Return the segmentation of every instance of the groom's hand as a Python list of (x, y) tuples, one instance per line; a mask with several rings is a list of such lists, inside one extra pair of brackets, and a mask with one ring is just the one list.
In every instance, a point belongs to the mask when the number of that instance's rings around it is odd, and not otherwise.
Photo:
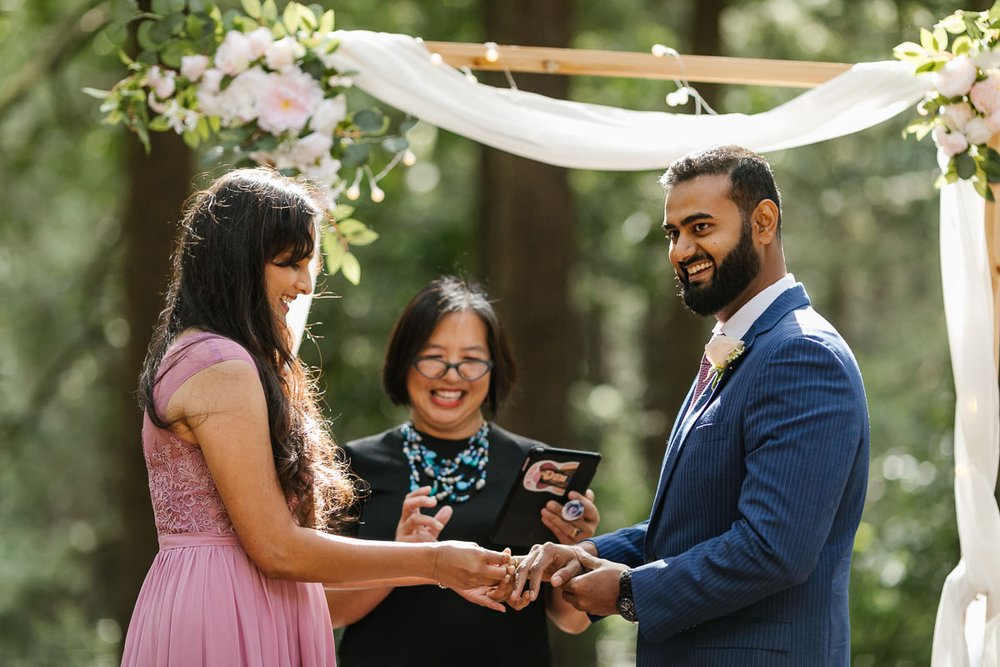
[[(594, 557), (588, 553), (584, 553), (579, 560), (580, 565), (588, 571), (564, 582), (560, 589), (565, 600), (578, 610), (601, 616), (617, 614), (617, 605), (621, 572), (626, 569), (625, 565)], [(552, 584), (557, 585), (554, 577)]]
[(581, 556), (589, 556), (582, 546), (568, 546), (549, 542), (533, 546), (527, 555), (521, 558), (516, 573), (513, 591), (509, 601), (523, 603), (523, 592), (531, 602), (537, 599), (542, 581), (552, 580), (553, 585), (560, 585), (582, 572), (584, 568), (580, 563)]

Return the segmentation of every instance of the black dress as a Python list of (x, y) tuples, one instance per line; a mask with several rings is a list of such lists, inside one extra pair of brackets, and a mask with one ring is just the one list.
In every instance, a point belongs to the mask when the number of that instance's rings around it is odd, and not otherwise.
[[(480, 665), (512, 667), (546, 666), (551, 664), (545, 607), (540, 600), (519, 611), (508, 608), (505, 614), (470, 603), (451, 591), (428, 585), (395, 588), (380, 604), (362, 619), (346, 628), (338, 647), (339, 667)], [(357, 536), (365, 539), (394, 540), (404, 497), (409, 491), (409, 466), (404, 454), (400, 427), (344, 445), (354, 472), (372, 487), (357, 524)], [(486, 485), (466, 502), (452, 505), (454, 512), (438, 539), (472, 541), (488, 548), (512, 547), (515, 554), (524, 552), (529, 545), (493, 545), (487, 537), (528, 450), (542, 443), (523, 438), (490, 424)], [(443, 440), (421, 433), (424, 444), (442, 457), (453, 457), (468, 446), (468, 440)]]

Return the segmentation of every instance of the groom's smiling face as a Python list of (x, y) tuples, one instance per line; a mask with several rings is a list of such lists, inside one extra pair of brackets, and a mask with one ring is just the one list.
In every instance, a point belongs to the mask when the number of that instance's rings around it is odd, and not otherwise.
[(722, 314), (725, 320), (749, 299), (748, 288), (761, 269), (761, 257), (755, 245), (749, 217), (742, 214), (737, 205), (729, 197), (730, 183), (728, 174), (700, 176), (674, 185), (668, 194), (665, 211), (664, 227), (670, 244), (669, 254), (684, 303), (692, 311), (701, 315)]

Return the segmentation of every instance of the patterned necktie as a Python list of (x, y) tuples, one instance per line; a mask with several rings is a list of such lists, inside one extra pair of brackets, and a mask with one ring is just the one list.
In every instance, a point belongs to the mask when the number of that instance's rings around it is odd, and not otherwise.
[(692, 402), (697, 400), (705, 390), (709, 380), (711, 365), (706, 355), (703, 354), (697, 379), (695, 391)]

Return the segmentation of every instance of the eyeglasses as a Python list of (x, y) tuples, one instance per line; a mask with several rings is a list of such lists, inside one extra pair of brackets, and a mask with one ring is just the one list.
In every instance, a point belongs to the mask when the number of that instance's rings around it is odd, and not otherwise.
[(467, 359), (454, 363), (447, 362), (437, 357), (417, 357), (413, 365), (420, 374), (429, 379), (439, 379), (444, 377), (450, 369), (455, 369), (462, 379), (468, 381), (474, 381), (483, 377), (493, 368), (494, 364), (491, 360)]

